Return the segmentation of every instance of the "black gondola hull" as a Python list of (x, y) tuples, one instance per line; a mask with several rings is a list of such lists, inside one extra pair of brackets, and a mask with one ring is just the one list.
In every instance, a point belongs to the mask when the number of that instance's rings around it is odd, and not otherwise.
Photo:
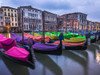
[(33, 69), (35, 69), (35, 64), (30, 61), (22, 61), (10, 56), (6, 54), (2, 51), (0, 51), (3, 56), (9, 60), (10, 60), (16, 63), (29, 67)]
[(86, 50), (87, 48), (87, 46), (65, 46), (65, 49), (68, 50)]
[(62, 50), (61, 49), (53, 50), (48, 50), (50, 51), (46, 50), (38, 50), (34, 49), (33, 48), (34, 52), (46, 54), (55, 55), (61, 55), (62, 54)]
[(91, 43), (95, 43), (96, 42), (96, 38), (95, 38), (91, 40)]

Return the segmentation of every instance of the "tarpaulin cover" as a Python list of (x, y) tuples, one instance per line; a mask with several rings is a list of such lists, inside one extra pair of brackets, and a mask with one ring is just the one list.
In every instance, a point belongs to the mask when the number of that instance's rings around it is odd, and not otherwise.
[(85, 39), (77, 38), (72, 38), (68, 39), (64, 39), (65, 42), (74, 43), (78, 43), (85, 42)]
[(32, 47), (33, 49), (42, 50), (49, 50), (47, 51), (52, 50), (53, 50), (57, 49), (57, 46), (53, 46), (42, 44), (38, 43), (35, 43)]
[(5, 51), (5, 55), (6, 54), (10, 56), (18, 59), (24, 61), (28, 61), (28, 58), (29, 52), (23, 48), (13, 47), (7, 51)]
[[(43, 39), (42, 36), (33, 36), (27, 33), (24, 33), (24, 36), (28, 38), (33, 38), (33, 41), (38, 42), (42, 42)], [(45, 41), (47, 44), (50, 40), (50, 38), (46, 36), (45, 37)]]
[(17, 46), (16, 41), (14, 39), (6, 38), (5, 36), (1, 35), (0, 36), (0, 47), (6, 50), (9, 50), (11, 47), (16, 46)]
[[(82, 43), (70, 43), (62, 41), (62, 45), (67, 46), (84, 46), (84, 42)], [(51, 43), (57, 45), (61, 42), (59, 41), (55, 41), (57, 42)]]
[[(11, 33), (11, 38), (16, 40), (17, 42), (22, 43), (22, 36), (20, 36), (14, 33)], [(24, 44), (26, 44), (27, 46), (28, 42), (28, 38), (26, 37), (24, 37)]]

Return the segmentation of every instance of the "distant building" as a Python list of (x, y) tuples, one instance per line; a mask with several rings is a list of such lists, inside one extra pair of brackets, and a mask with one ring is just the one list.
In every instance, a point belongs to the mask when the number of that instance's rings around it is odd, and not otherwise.
[(57, 27), (57, 14), (52, 13), (47, 11), (42, 11), (44, 12), (45, 22), (45, 31), (56, 31)]
[(3, 32), (4, 31), (3, 20), (3, 11), (0, 7), (0, 32)]
[(18, 13), (19, 19), (18, 17), (20, 27), (22, 27), (22, 9), (23, 11), (23, 21), (24, 27), (24, 31), (29, 31), (33, 29), (36, 30), (42, 30), (42, 11), (38, 9), (34, 8), (30, 6), (22, 6), (18, 7)]
[(81, 31), (82, 25), (86, 25), (87, 19), (87, 14), (82, 13), (78, 12), (75, 12), (77, 13), (72, 13), (61, 15), (61, 17), (65, 19), (67, 24), (66, 24), (68, 27), (69, 29), (69, 27), (74, 28), (76, 27), (77, 29), (78, 27), (77, 23), (78, 24), (77, 22), (79, 22), (79, 28)]
[(90, 30), (88, 31), (92, 30), (92, 24), (93, 26), (92, 21), (87, 20), (86, 29), (87, 31)]
[(100, 23), (98, 22), (94, 22), (87, 20), (86, 29), (86, 30), (95, 31), (96, 31), (96, 27), (98, 31), (99, 29), (100, 31)]
[(64, 21), (63, 23), (63, 18), (62, 18), (59, 16), (57, 16), (57, 25), (58, 31), (63, 31), (63, 25)]
[(96, 32), (96, 25), (97, 27), (97, 31), (100, 31), (100, 22), (93, 22), (95, 23), (95, 27), (94, 28)]
[(6, 26), (10, 26), (12, 31), (17, 31), (18, 29), (18, 18), (17, 9), (11, 7), (5, 6), (3, 6), (1, 7), (3, 11), (3, 16), (4, 22), (5, 32), (6, 30)]

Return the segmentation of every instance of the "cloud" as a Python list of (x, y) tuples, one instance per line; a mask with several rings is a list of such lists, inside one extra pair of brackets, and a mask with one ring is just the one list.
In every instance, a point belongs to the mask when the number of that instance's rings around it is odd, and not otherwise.
[(69, 3), (67, 2), (58, 2), (54, 1), (56, 2), (52, 1), (48, 1), (48, 2), (41, 3), (40, 6), (41, 8), (51, 10), (64, 10), (62, 9), (66, 10), (71, 9), (71, 7)]
[(99, 15), (100, 11), (99, 8), (100, 10), (100, 0), (94, 0), (96, 1), (92, 0), (0, 0), (2, 3), (2, 5), (11, 6), (17, 8), (19, 6), (28, 5), (32, 5), (30, 6), (43, 10), (51, 11), (49, 12), (55, 13), (59, 15), (61, 15), (67, 13), (78, 12), (82, 12), (88, 14), (88, 19), (94, 21), (100, 21), (100, 13)]

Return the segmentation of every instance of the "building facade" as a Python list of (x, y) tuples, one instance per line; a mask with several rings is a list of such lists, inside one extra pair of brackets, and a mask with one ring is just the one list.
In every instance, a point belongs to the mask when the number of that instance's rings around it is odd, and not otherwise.
[(47, 11), (43, 11), (45, 20), (44, 19), (45, 23), (44, 21), (45, 27), (45, 31), (56, 31), (57, 29), (57, 15)]
[(93, 31), (99, 31), (100, 29), (100, 23), (99, 22), (95, 22), (87, 20), (86, 29), (86, 30)]
[(21, 6), (19, 7), (18, 8), (18, 13), (19, 19), (18, 17), (20, 27), (22, 27), (22, 9), (23, 11), (23, 19), (24, 31), (29, 31), (34, 29), (35, 30), (40, 30), (41, 31), (43, 27), (42, 26), (42, 11), (38, 9), (34, 8), (33, 8), (30, 6)]
[[(76, 27), (77, 29), (79, 26), (79, 30), (83, 29), (82, 28), (82, 25), (86, 25), (87, 21), (87, 14), (82, 13), (78, 12), (74, 13), (72, 13), (61, 15), (61, 17), (65, 19), (67, 24), (66, 24), (68, 27), (67, 28), (71, 29), (69, 27), (74, 28)], [(78, 25), (78, 24), (79, 24), (80, 25)]]
[(63, 22), (64, 24), (63, 18), (62, 18), (59, 16), (57, 16), (57, 23), (58, 31), (61, 31), (59, 32), (63, 31)]
[(0, 7), (0, 32), (3, 32), (4, 31), (3, 20), (3, 11)]
[(11, 7), (5, 6), (3, 6), (1, 7), (3, 11), (3, 16), (4, 22), (5, 32), (7, 30), (6, 27), (9, 26), (10, 26), (10, 29), (15, 32), (17, 32), (18, 28), (18, 16), (17, 9)]

